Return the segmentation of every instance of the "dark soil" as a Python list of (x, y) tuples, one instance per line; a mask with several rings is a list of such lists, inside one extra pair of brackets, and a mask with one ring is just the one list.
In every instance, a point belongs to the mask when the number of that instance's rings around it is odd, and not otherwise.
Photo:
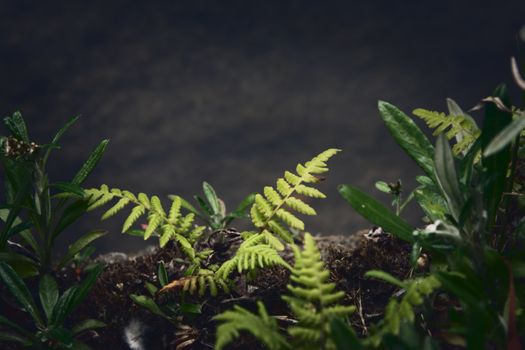
[[(253, 308), (256, 300), (263, 300), (271, 315), (289, 316), (286, 306), (279, 296), (287, 292), (288, 272), (283, 268), (277, 267), (263, 270), (252, 282), (240, 281), (237, 288), (228, 294), (221, 293), (216, 297), (206, 296), (200, 299), (185, 296), (185, 302), (200, 302), (202, 306), (202, 313), (193, 317), (183, 317), (178, 328), (169, 322), (146, 311), (132, 302), (129, 294), (138, 294), (149, 295), (144, 286), (144, 282), (148, 281), (158, 285), (156, 274), (159, 261), (165, 261), (170, 279), (180, 278), (183, 266), (173, 260), (181, 256), (173, 246), (163, 249), (154, 251), (138, 257), (108, 264), (88, 299), (75, 314), (78, 319), (95, 318), (104, 321), (108, 326), (98, 332), (88, 343), (95, 348), (127, 349), (124, 339), (124, 329), (129, 326), (132, 320), (139, 321), (146, 328), (143, 337), (147, 349), (167, 348), (172, 349), (204, 349), (213, 347), (215, 324), (211, 317), (238, 304), (247, 308)], [(400, 278), (409, 277), (410, 269), (408, 256), (411, 246), (394, 238), (386, 238), (377, 242), (369, 241), (363, 238), (363, 232), (359, 232), (354, 236), (330, 236), (318, 237), (318, 244), (327, 267), (332, 272), (331, 278), (347, 296), (343, 303), (356, 305), (359, 311), (352, 316), (352, 324), (358, 332), (365, 333), (369, 324), (379, 319), (386, 304), (395, 288), (388, 284), (375, 280), (364, 278), (364, 273), (372, 269), (384, 270)], [(246, 337), (236, 344), (237, 348), (259, 348), (251, 338)], [(175, 298), (180, 301), (181, 295), (160, 296), (158, 303), (166, 302), (166, 298)], [(285, 259), (292, 261), (292, 255), (285, 251)]]
[[(253, 281), (237, 279), (237, 286), (229, 293), (220, 293), (216, 298), (207, 294), (202, 298), (172, 293), (160, 295), (156, 302), (160, 304), (173, 300), (198, 303), (202, 304), (202, 313), (190, 316), (181, 316), (177, 326), (135, 304), (130, 298), (130, 294), (149, 295), (143, 284), (147, 281), (159, 286), (156, 275), (159, 260), (165, 263), (170, 280), (182, 277), (182, 270), (186, 267), (180, 262), (181, 254), (173, 245), (163, 249), (153, 249), (135, 257), (129, 257), (124, 254), (109, 254), (97, 259), (107, 264), (86, 301), (74, 312), (72, 324), (92, 317), (105, 322), (107, 327), (85, 334), (82, 340), (95, 349), (129, 349), (124, 336), (125, 329), (134, 327), (141, 330), (138, 337), (146, 349), (212, 349), (214, 342), (215, 323), (211, 317), (236, 305), (253, 309), (257, 300), (264, 302), (270, 314), (278, 316), (284, 326), (291, 321), (286, 305), (280, 297), (287, 292), (288, 272), (284, 268), (276, 267), (262, 270)], [(317, 236), (318, 245), (327, 268), (331, 271), (331, 278), (346, 295), (343, 304), (356, 305), (358, 310), (351, 318), (352, 325), (358, 333), (365, 335), (369, 326), (381, 318), (384, 308), (395, 288), (386, 283), (363, 277), (366, 272), (373, 269), (382, 269), (401, 279), (409, 277), (412, 271), (409, 262), (410, 245), (389, 236), (376, 242), (365, 239), (362, 230), (352, 236)], [(79, 268), (62, 271), (59, 277), (64, 288), (82, 277), (84, 273)], [(259, 349), (260, 345), (250, 337), (242, 337), (231, 349)], [(291, 252), (285, 252), (285, 260), (294, 261)]]

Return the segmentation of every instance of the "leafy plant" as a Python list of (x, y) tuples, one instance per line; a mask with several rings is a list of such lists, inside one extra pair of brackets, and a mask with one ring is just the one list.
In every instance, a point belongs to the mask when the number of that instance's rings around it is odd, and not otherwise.
[[(88, 211), (94, 210), (118, 198), (118, 201), (102, 215), (102, 220), (108, 219), (121, 211), (128, 205), (134, 206), (124, 222), (122, 229), (122, 233), (130, 233), (143, 236), (145, 241), (155, 234), (159, 239), (160, 247), (164, 247), (170, 239), (175, 242), (191, 261), (195, 260), (197, 256), (193, 246), (206, 227), (200, 226), (192, 226), (196, 215), (192, 213), (181, 215), (182, 199), (177, 196), (173, 197), (169, 211), (165, 211), (159, 197), (155, 196), (149, 197), (144, 193), (140, 193), (136, 196), (132, 193), (128, 191), (115, 188), (109, 189), (107, 185), (103, 185), (98, 189), (93, 188), (85, 191), (88, 202)], [(141, 231), (129, 231), (139, 218), (147, 213), (147, 222), (145, 230)]]
[(87, 208), (82, 198), (84, 194), (81, 185), (92, 171), (104, 153), (108, 140), (102, 141), (91, 154), (72, 180), (65, 182), (50, 182), (46, 169), (49, 157), (53, 150), (59, 148), (59, 142), (63, 134), (77, 121), (78, 117), (73, 118), (60, 129), (49, 144), (41, 145), (30, 141), (25, 122), (20, 113), (16, 112), (3, 120), (11, 135), (1, 138), (0, 162), (5, 172), (6, 204), (0, 207), (0, 218), (4, 223), (0, 236), (0, 258), (12, 265), (22, 277), (48, 273), (55, 267), (61, 267), (67, 264), (93, 241), (103, 236), (103, 232), (97, 231), (88, 233), (73, 243), (64, 257), (58, 262), (53, 262), (53, 258), (55, 242), (68, 227), (84, 214)]
[[(144, 283), (150, 296), (134, 294), (130, 294), (130, 298), (137, 304), (154, 314), (160, 316), (165, 319), (174, 324), (178, 324), (183, 315), (193, 315), (201, 313), (201, 305), (192, 303), (184, 302), (184, 300), (174, 300), (174, 298), (170, 298), (162, 303), (158, 303), (156, 297), (163, 292), (164, 287), (170, 288), (168, 281), (168, 276), (163, 262), (160, 262), (158, 267), (157, 278), (160, 285), (160, 288), (149, 282)], [(201, 297), (204, 293), (204, 287), (200, 287), (202, 292)], [(201, 281), (201, 286), (206, 286), (205, 282)], [(213, 285), (216, 291), (215, 282), (212, 280)], [(211, 286), (210, 289), (214, 289)]]
[(302, 251), (293, 244), (295, 264), (292, 269), (291, 282), (287, 287), (291, 294), (283, 297), (297, 320), (297, 324), (288, 328), (288, 332), (291, 338), (291, 344), (279, 333), (276, 321), (268, 315), (263, 303), (258, 302), (258, 315), (254, 314), (243, 308), (238, 306), (214, 317), (215, 320), (221, 322), (217, 329), (216, 349), (221, 349), (229, 343), (239, 337), (241, 331), (246, 331), (250, 333), (263, 343), (270, 349), (287, 349), (291, 348), (308, 349), (336, 349), (330, 337), (330, 320), (335, 317), (343, 317), (353, 312), (356, 308), (352, 306), (344, 306), (337, 303), (344, 296), (344, 292), (335, 292), (335, 283), (328, 283), (329, 271), (325, 270), (319, 251), (312, 236), (306, 232), (304, 240), (304, 247)]
[(76, 339), (82, 332), (92, 329), (104, 327), (104, 323), (93, 319), (86, 320), (71, 328), (66, 328), (65, 323), (66, 319), (86, 297), (102, 270), (101, 266), (94, 267), (82, 283), (71, 287), (60, 295), (57, 283), (54, 278), (47, 274), (40, 277), (39, 288), (39, 304), (35, 301), (29, 289), (24, 282), (10, 266), (4, 262), (0, 261), (0, 278), (18, 304), (19, 309), (31, 315), (35, 329), (27, 329), (3, 316), (0, 316), (0, 341), (17, 343), (24, 346), (39, 349), (64, 349), (68, 348), (83, 349), (89, 348), (86, 345)]
[(325, 198), (324, 194), (311, 185), (318, 182), (322, 179), (319, 175), (328, 171), (326, 162), (341, 150), (335, 149), (328, 149), (304, 164), (298, 164), (296, 168), (297, 175), (289, 171), (285, 171), (284, 176), (278, 179), (275, 188), (267, 185), (264, 189), (264, 195), (257, 193), (250, 212), (252, 222), (258, 231), (252, 232), (244, 232), (245, 241), (241, 245), (234, 257), (223, 263), (216, 273), (219, 278), (226, 279), (236, 266), (238, 272), (251, 271), (258, 268), (277, 264), (289, 268), (288, 264), (277, 253), (285, 248), (283, 242), (293, 244), (293, 237), (291, 230), (304, 230), (304, 222), (292, 213), (293, 210), (306, 215), (316, 215), (315, 210), (308, 204), (296, 196), (299, 195), (312, 198)]
[[(511, 106), (504, 86), (499, 86), (492, 97), (485, 99), (485, 117), (480, 133), (466, 116), (452, 111), (460, 108), (449, 100), (450, 116), (416, 109), (417, 115), (426, 119), (432, 127), (438, 127), (435, 149), (411, 119), (395, 107), (385, 102), (379, 102), (380, 113), (395, 140), (412, 157), (425, 173), (416, 180), (422, 185), (414, 191), (414, 196), (432, 225), (416, 230), (377, 201), (352, 186), (342, 185), (339, 189), (342, 196), (364, 217), (399, 237), (413, 244), (413, 263), (424, 251), (435, 259), (428, 275), (402, 282), (381, 272), (368, 273), (398, 285), (406, 291), (405, 297), (399, 302), (392, 298), (387, 307), (384, 320), (378, 326), (378, 332), (364, 341), (365, 345), (382, 346), (413, 343), (416, 349), (422, 344), (415, 328), (406, 323), (414, 320), (413, 307), (421, 304), (424, 297), (440, 285), (450, 300), (450, 306), (460, 304), (453, 312), (457, 315), (441, 326), (449, 329), (440, 341), (463, 345), (470, 349), (493, 347), (519, 346), (516, 325), (522, 316), (522, 301), (514, 289), (520, 279), (513, 274), (516, 266), (521, 266), (522, 255), (519, 250), (524, 243), (523, 236), (518, 237), (512, 232), (518, 230), (515, 206), (519, 204), (505, 194), (520, 181), (514, 176), (517, 162), (521, 162), (518, 150), (520, 143), (519, 138), (524, 125), (522, 112)], [(456, 150), (452, 150), (446, 138), (456, 137)], [(435, 340), (423, 337), (429, 349), (435, 346)], [(450, 127), (446, 136), (441, 133)]]
[(481, 132), (474, 119), (463, 111), (453, 99), (447, 99), (449, 114), (426, 110), (421, 108), (413, 110), (413, 114), (425, 121), (429, 128), (434, 129), (433, 135), (436, 136), (444, 133), (449, 140), (455, 138), (456, 142), (453, 148), (453, 151), (455, 155), (462, 153), (464, 154), (479, 136)]
[[(204, 198), (196, 195), (194, 197), (199, 206), (199, 210), (182, 198), (182, 206), (186, 209), (194, 214), (199, 218), (212, 230), (224, 229), (229, 226), (234, 219), (244, 218), (248, 218), (249, 216), (246, 212), (248, 208), (254, 203), (255, 192), (244, 198), (235, 210), (229, 213), (226, 212), (226, 206), (223, 200), (218, 197), (214, 188), (208, 182), (203, 182), (203, 188)], [(169, 199), (174, 199), (178, 196), (170, 195)]]

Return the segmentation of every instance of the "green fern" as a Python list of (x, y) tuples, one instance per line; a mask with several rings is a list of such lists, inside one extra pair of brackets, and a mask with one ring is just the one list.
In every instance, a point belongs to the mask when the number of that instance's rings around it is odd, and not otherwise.
[(424, 120), (429, 128), (434, 129), (433, 135), (435, 136), (444, 133), (449, 140), (456, 137), (456, 142), (453, 147), (453, 151), (455, 155), (465, 152), (475, 141), (480, 136), (481, 132), (472, 118), (466, 115), (447, 115), (444, 113), (422, 109), (415, 109), (412, 114)]
[(414, 308), (422, 304), (427, 297), (440, 287), (440, 281), (434, 276), (430, 276), (418, 278), (410, 280), (400, 281), (387, 273), (382, 271), (368, 271), (366, 276), (382, 279), (403, 288), (406, 291), (400, 301), (394, 298), (391, 298), (385, 309), (385, 313), (383, 319), (374, 332), (367, 340), (373, 347), (379, 346), (383, 338), (386, 334), (390, 334), (399, 335), (402, 323), (405, 322), (413, 323), (415, 320), (415, 313)]
[[(298, 321), (297, 325), (287, 328), (293, 347), (299, 349), (336, 349), (330, 337), (330, 320), (334, 317), (344, 317), (355, 311), (355, 307), (339, 305), (337, 301), (344, 297), (344, 293), (334, 291), (335, 283), (328, 283), (329, 271), (325, 270), (319, 251), (312, 236), (306, 232), (303, 252), (293, 244), (295, 263), (290, 278), (292, 282), (288, 287), (292, 295), (283, 297)], [(242, 330), (249, 332), (271, 349), (287, 349), (291, 347), (278, 332), (274, 319), (268, 316), (263, 304), (258, 302), (259, 315), (254, 314), (242, 308), (236, 306), (231, 310), (218, 315), (213, 319), (224, 322), (218, 326), (217, 331), (216, 349), (221, 349), (237, 338)], [(248, 238), (245, 242), (256, 242), (259, 236), (255, 235)], [(245, 260), (240, 260), (243, 265)], [(246, 261), (251, 264), (251, 259)], [(234, 263), (231, 269), (235, 268)]]
[(221, 323), (217, 328), (217, 335), (215, 349), (220, 350), (240, 336), (240, 332), (244, 331), (252, 334), (266, 346), (269, 350), (289, 349), (290, 347), (285, 338), (280, 334), (277, 322), (274, 318), (269, 316), (263, 303), (257, 301), (258, 311), (257, 315), (239, 306), (235, 305), (233, 309), (222, 313), (212, 318)]
[(186, 215), (181, 215), (181, 205), (182, 201), (180, 197), (174, 195), (170, 208), (168, 212), (165, 211), (158, 196), (148, 197), (145, 193), (140, 193), (136, 196), (131, 192), (115, 188), (111, 189), (106, 185), (102, 185), (99, 189), (94, 188), (85, 190), (86, 197), (88, 201), (88, 211), (94, 210), (111, 202), (117, 200), (114, 205), (103, 214), (101, 219), (105, 220), (117, 214), (123, 210), (128, 206), (134, 206), (125, 220), (122, 229), (123, 233), (127, 233), (142, 216), (147, 215), (147, 226), (143, 234), (145, 240), (156, 234), (159, 238), (159, 243), (161, 247), (165, 246), (169, 240), (175, 241), (180, 249), (193, 261), (196, 255), (195, 250), (193, 246), (202, 233), (205, 228), (201, 226), (193, 226), (195, 216), (192, 212)]
[(203, 297), (208, 289), (212, 296), (217, 296), (219, 286), (225, 293), (229, 292), (230, 288), (224, 279), (219, 278), (211, 271), (207, 269), (199, 269), (195, 275), (183, 277), (173, 281), (163, 287), (158, 293), (161, 294), (169, 291), (172, 292), (185, 292), (191, 294), (197, 294)]
[(288, 332), (292, 337), (295, 348), (304, 349), (334, 349), (335, 346), (330, 338), (330, 319), (334, 317), (344, 317), (354, 312), (355, 306), (343, 306), (336, 303), (345, 296), (343, 291), (335, 292), (335, 283), (328, 283), (329, 271), (324, 269), (324, 265), (319, 251), (312, 236), (308, 232), (305, 236), (303, 251), (299, 250), (296, 246), (292, 246), (295, 257), (295, 265), (292, 270), (291, 278), (292, 283), (287, 286), (292, 295), (283, 297), (298, 320), (298, 325), (288, 328)]
[(317, 176), (328, 171), (326, 163), (333, 156), (341, 150), (336, 149), (328, 149), (304, 164), (298, 164), (296, 168), (296, 174), (286, 171), (283, 177), (278, 179), (276, 183), (276, 187), (266, 186), (262, 194), (256, 194), (254, 203), (250, 211), (252, 223), (257, 227), (261, 233), (266, 231), (288, 243), (293, 243), (293, 236), (286, 226), (293, 229), (304, 230), (304, 222), (291, 212), (293, 211), (306, 215), (316, 215), (316, 211), (309, 205), (302, 200), (294, 196), (297, 194), (307, 197), (316, 198), (325, 198), (326, 196), (314, 187), (305, 185), (306, 184), (316, 184), (321, 178)]
[[(233, 258), (228, 260), (222, 264), (215, 274), (216, 278), (224, 280), (228, 280), (229, 275), (235, 270), (239, 273), (246, 271), (252, 271), (258, 268), (263, 268), (268, 266), (279, 265), (283, 266), (291, 270), (291, 266), (281, 257), (275, 247), (269, 244), (261, 244), (261, 242), (266, 240), (272, 243), (275, 238), (266, 231), (261, 234), (254, 234), (243, 242), (240, 246)], [(276, 243), (281, 244), (277, 239)]]

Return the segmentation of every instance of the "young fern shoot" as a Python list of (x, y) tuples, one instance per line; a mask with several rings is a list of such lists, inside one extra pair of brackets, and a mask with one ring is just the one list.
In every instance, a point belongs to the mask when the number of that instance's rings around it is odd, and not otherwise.
[(193, 246), (204, 230), (204, 226), (193, 226), (195, 216), (192, 212), (186, 215), (181, 215), (181, 198), (177, 196), (173, 197), (169, 211), (165, 211), (158, 196), (154, 196), (148, 197), (145, 193), (140, 193), (136, 196), (131, 192), (115, 188), (111, 189), (106, 185), (102, 185), (99, 189), (94, 188), (85, 190), (87, 200), (89, 204), (88, 211), (98, 208), (118, 198), (118, 201), (102, 215), (102, 220), (108, 219), (121, 211), (128, 205), (134, 205), (123, 225), (122, 232), (127, 233), (142, 215), (147, 214), (147, 226), (143, 234), (145, 240), (149, 239), (155, 233), (159, 238), (160, 247), (164, 247), (169, 240), (174, 240), (180, 248), (192, 262), (196, 257), (196, 253)]
[(319, 251), (312, 236), (306, 233), (304, 243), (304, 247), (302, 251), (296, 246), (292, 246), (295, 257), (295, 265), (292, 270), (291, 283), (287, 286), (291, 294), (283, 297), (298, 320), (298, 324), (287, 329), (292, 338), (294, 347), (302, 349), (336, 349), (330, 337), (330, 319), (336, 317), (345, 317), (355, 311), (355, 306), (344, 306), (336, 303), (346, 295), (341, 291), (335, 291), (335, 283), (328, 283), (330, 272), (326, 270)]

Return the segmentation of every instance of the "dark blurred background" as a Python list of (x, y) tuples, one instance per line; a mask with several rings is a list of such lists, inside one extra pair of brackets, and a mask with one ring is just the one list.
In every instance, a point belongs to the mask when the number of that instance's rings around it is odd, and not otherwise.
[[(390, 138), (377, 112), (377, 99), (389, 101), (409, 113), (417, 107), (446, 111), (445, 97), (451, 97), (467, 109), (489, 94), (500, 81), (512, 85), (508, 57), (516, 54), (520, 28), (525, 24), (525, 1), (478, 2), (454, 1), (333, 1), (267, 0), (263, 1), (171, 1), (167, 2), (97, 1), (82, 2), (0, 1), (0, 110), (3, 116), (20, 109), (28, 122), (33, 140), (46, 144), (57, 129), (71, 117), (81, 113), (82, 118), (63, 140), (63, 149), (54, 154), (52, 174), (55, 180), (68, 180), (102, 138), (112, 139), (106, 155), (86, 185), (97, 186), (101, 184), (158, 195), (179, 194), (188, 199), (201, 190), (201, 182), (207, 179), (231, 208), (247, 194), (273, 182), (286, 169), (291, 169), (331, 146), (345, 150), (330, 163), (332, 172), (321, 188), (330, 198), (314, 203), (319, 217), (307, 221), (307, 228), (314, 233), (349, 234), (367, 226), (337, 194), (336, 185), (346, 182), (367, 189), (385, 201), (389, 199), (373, 188), (375, 180), (394, 181), (401, 178), (410, 190), (419, 171)], [(66, 244), (86, 230), (104, 227), (112, 232), (99, 243), (100, 251), (141, 249), (145, 243), (139, 239), (119, 235), (122, 218), (100, 223), (100, 211), (90, 214), (70, 234)], [(407, 214), (416, 223), (418, 212)]]

